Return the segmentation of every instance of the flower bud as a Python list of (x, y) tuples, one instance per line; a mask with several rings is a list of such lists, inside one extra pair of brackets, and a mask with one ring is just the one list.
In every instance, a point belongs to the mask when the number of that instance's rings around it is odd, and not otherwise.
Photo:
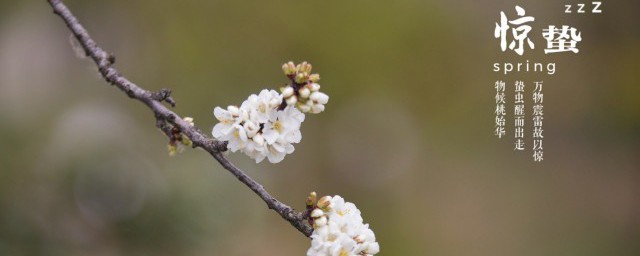
[(311, 110), (311, 106), (304, 104), (299, 103), (297, 106), (300, 111), (305, 113), (310, 111)]
[(167, 147), (169, 155), (171, 156), (175, 156), (177, 153), (177, 146), (170, 144), (169, 143)]
[(308, 206), (312, 206), (316, 204), (317, 200), (317, 196), (316, 192), (311, 192), (309, 196), (307, 197), (306, 204)]
[(308, 86), (312, 92), (314, 92), (319, 91), (320, 87), (320, 85), (316, 83), (312, 83), (308, 85)]
[(287, 98), (293, 95), (294, 93), (294, 89), (290, 86), (288, 86), (283, 89), (282, 90), (282, 96), (285, 98)]
[(286, 99), (286, 103), (289, 105), (295, 105), (297, 102), (297, 98), (294, 94), (294, 96), (292, 96)]
[(312, 65), (305, 61), (301, 63), (298, 68), (298, 72), (310, 73), (312, 68)]
[(317, 208), (313, 210), (310, 215), (313, 218), (318, 218), (324, 215), (324, 212), (320, 209)]
[(311, 83), (317, 83), (320, 79), (320, 75), (318, 74), (312, 74), (310, 75), (309, 76), (309, 81), (311, 81)]
[(190, 125), (190, 126), (194, 126), (194, 119), (191, 117), (185, 117), (182, 119)]
[(317, 114), (322, 112), (323, 110), (324, 112), (325, 106), (320, 104), (316, 104), (311, 107), (311, 111), (310, 112), (314, 114)]
[(327, 104), (329, 99), (329, 96), (321, 92), (317, 91), (315, 92), (314, 92), (310, 95), (310, 99), (320, 104)]
[(185, 134), (182, 134), (181, 137), (181, 141), (183, 145), (190, 147), (194, 144), (193, 143)]
[(286, 75), (290, 75), (295, 73), (296, 71), (296, 67), (294, 63), (290, 61), (284, 64), (283, 64), (282, 68), (285, 74)]
[(298, 72), (295, 78), (295, 82), (301, 84), (306, 82), (308, 77), (308, 74), (304, 72)]
[(299, 96), (303, 98), (304, 99), (308, 98), (309, 97), (311, 92), (310, 91), (308, 88), (304, 87), (303, 88), (299, 90)]
[(330, 196), (324, 196), (318, 200), (317, 206), (321, 209), (325, 209), (330, 205), (332, 197)]

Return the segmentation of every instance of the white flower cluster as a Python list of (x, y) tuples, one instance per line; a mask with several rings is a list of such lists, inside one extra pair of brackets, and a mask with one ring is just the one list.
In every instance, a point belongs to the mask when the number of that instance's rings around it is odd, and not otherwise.
[[(379, 245), (376, 241), (375, 235), (368, 224), (363, 224), (361, 213), (353, 203), (347, 202), (340, 196), (337, 195), (332, 197), (328, 196), (323, 197), (314, 205), (310, 215), (313, 219), (314, 230), (311, 236), (312, 241), (311, 246), (307, 252), (307, 256), (353, 256), (376, 255), (380, 250)], [(310, 197), (315, 197), (315, 193), (312, 193)]]
[(304, 114), (295, 108), (288, 106), (282, 110), (278, 110), (283, 97), (274, 90), (261, 90), (259, 95), (252, 94), (239, 108), (235, 106), (229, 106), (226, 110), (219, 107), (214, 108), (214, 115), (220, 122), (213, 127), (212, 134), (214, 138), (228, 142), (227, 148), (233, 152), (240, 151), (259, 162), (267, 158), (272, 164), (282, 161), (286, 155), (294, 151), (293, 143), (299, 143), (301, 139), (300, 127), (305, 118)]
[(328, 103), (329, 97), (324, 93), (319, 91), (321, 86), (317, 83), (321, 77), (317, 74), (311, 74), (312, 67), (310, 63), (304, 62), (296, 66), (293, 62), (288, 62), (283, 65), (283, 72), (292, 80), (292, 84), (288, 85), (281, 89), (283, 97), (288, 105), (295, 106), (304, 113), (311, 113), (316, 114), (324, 111), (325, 107), (324, 105)]
[(319, 113), (323, 111), (329, 99), (327, 95), (319, 91), (320, 86), (316, 83), (319, 79), (319, 74), (310, 75), (311, 65), (305, 62), (296, 66), (291, 61), (282, 66), (286, 76), (290, 79), (292, 83), (281, 89), (284, 94), (280, 94), (274, 90), (262, 90), (259, 95), (253, 94), (239, 106), (230, 106), (225, 109), (218, 107), (214, 108), (214, 114), (219, 123), (213, 127), (212, 134), (215, 139), (228, 142), (227, 148), (233, 152), (240, 151), (246, 154), (258, 163), (266, 158), (272, 163), (277, 163), (283, 160), (286, 154), (294, 152), (294, 143), (299, 143), (301, 139), (300, 127), (306, 116), (301, 112)]

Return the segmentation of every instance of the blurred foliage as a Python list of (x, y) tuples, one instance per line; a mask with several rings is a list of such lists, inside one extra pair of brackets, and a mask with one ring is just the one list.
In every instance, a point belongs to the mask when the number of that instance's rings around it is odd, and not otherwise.
[[(606, 1), (601, 15), (566, 15), (557, 1), (529, 1), (521, 4), (536, 20), (536, 26), (568, 24), (581, 28), (580, 53), (545, 56), (540, 48), (521, 58), (500, 52), (492, 31), (501, 11), (512, 12), (514, 3), (502, 1), (211, 1), (66, 1), (97, 42), (117, 57), (116, 66), (129, 79), (148, 89), (172, 88), (179, 115), (193, 116), (198, 127), (206, 131), (213, 126), (212, 108), (238, 103), (264, 88), (277, 88), (286, 82), (279, 68), (283, 62), (308, 60), (322, 76), (321, 85), (331, 98), (325, 113), (308, 117), (302, 128), (304, 140), (280, 165), (254, 164), (245, 156), (231, 153), (230, 157), (282, 201), (301, 210), (307, 193), (338, 194), (357, 204), (376, 233), (384, 255), (640, 255), (640, 146), (639, 29), (637, 1)], [(101, 81), (91, 61), (74, 57), (67, 29), (44, 1), (0, 1), (0, 227), (0, 255), (303, 255), (310, 242), (271, 211), (259, 199), (201, 150), (189, 150), (171, 159), (166, 152), (167, 139), (156, 128), (148, 109)], [(557, 74), (511, 73), (506, 79), (545, 80), (545, 161), (534, 164), (529, 153), (513, 152), (511, 140), (492, 137), (493, 83), (505, 77), (490, 71), (494, 62), (537, 62), (557, 62)], [(540, 36), (533, 42), (541, 47), (545, 44)]]

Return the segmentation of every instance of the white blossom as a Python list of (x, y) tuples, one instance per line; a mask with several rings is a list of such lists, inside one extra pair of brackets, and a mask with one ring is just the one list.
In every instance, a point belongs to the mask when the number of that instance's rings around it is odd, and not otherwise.
[(263, 130), (263, 135), (266, 141), (271, 145), (280, 139), (285, 143), (298, 143), (301, 139), (300, 127), (305, 118), (304, 114), (295, 108), (288, 105), (283, 111), (279, 111), (272, 113), (269, 119), (269, 122), (265, 123)]
[[(238, 115), (236, 110), (236, 115), (233, 115), (231, 111), (223, 109), (217, 106), (214, 110), (214, 115), (219, 122), (219, 123), (215, 125), (212, 131), (213, 137), (218, 138), (226, 135), (230, 133), (233, 128), (233, 126), (239, 123)], [(229, 109), (237, 110), (237, 108), (230, 106)]]
[(225, 109), (218, 107), (214, 108), (214, 115), (219, 122), (212, 128), (212, 136), (216, 139), (228, 142), (227, 147), (232, 152), (240, 151), (246, 154), (257, 162), (262, 162), (266, 157), (272, 164), (282, 161), (287, 154), (291, 154), (295, 149), (293, 145), (300, 142), (302, 137), (300, 130), (301, 124), (305, 119), (305, 113), (320, 113), (324, 110), (329, 98), (326, 94), (319, 91), (320, 85), (316, 83), (321, 77), (317, 74), (311, 74), (312, 65), (306, 62), (296, 65), (291, 61), (282, 66), (286, 76), (291, 80), (291, 84), (281, 88), (282, 95), (274, 90), (263, 89), (258, 95), (252, 93), (239, 107), (230, 106)]
[(254, 138), (249, 140), (248, 142), (242, 150), (242, 151), (257, 162), (260, 162), (264, 160), (266, 156), (266, 151), (267, 149), (264, 140), (260, 134), (257, 134)]
[(247, 144), (248, 138), (246, 132), (243, 126), (239, 124), (234, 124), (230, 132), (220, 137), (219, 136), (219, 140), (228, 141), (227, 148), (233, 152), (244, 149)]
[(267, 89), (261, 91), (259, 95), (252, 94), (241, 106), (241, 109), (247, 110), (250, 116), (251, 121), (258, 123), (265, 123), (269, 118), (272, 112), (275, 112), (275, 108), (280, 105), (282, 100), (282, 96), (274, 90), (265, 90)]
[(226, 110), (218, 107), (214, 108), (214, 114), (219, 121), (212, 130), (212, 135), (217, 139), (228, 142), (227, 147), (232, 152), (241, 151), (257, 162), (262, 162), (266, 157), (272, 164), (282, 161), (287, 154), (291, 154), (295, 150), (292, 144), (301, 142), (300, 127), (305, 118), (304, 114), (295, 108), (288, 106), (283, 110), (277, 110), (282, 102), (282, 96), (273, 90), (262, 90), (259, 95), (252, 94), (241, 104), (240, 108), (231, 106)]
[[(345, 202), (343, 198), (337, 195), (330, 198), (330, 204), (323, 208), (317, 208), (312, 211), (311, 215), (314, 220), (314, 230), (311, 236), (312, 240), (311, 246), (307, 252), (307, 256), (349, 256), (372, 255), (376, 254), (380, 251), (379, 244), (376, 242), (375, 235), (368, 224), (363, 224), (361, 213), (353, 203)], [(321, 210), (322, 212), (316, 211)]]

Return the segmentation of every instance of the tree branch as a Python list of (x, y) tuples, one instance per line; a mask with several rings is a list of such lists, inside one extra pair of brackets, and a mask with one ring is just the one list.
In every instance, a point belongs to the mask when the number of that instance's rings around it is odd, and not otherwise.
[(185, 121), (175, 113), (163, 105), (163, 101), (175, 106), (169, 90), (163, 89), (158, 92), (147, 91), (128, 80), (112, 67), (115, 61), (115, 57), (101, 49), (89, 35), (85, 29), (61, 0), (48, 0), (55, 13), (63, 19), (67, 26), (80, 43), (88, 56), (92, 58), (105, 80), (127, 94), (128, 96), (141, 102), (148, 106), (153, 112), (157, 121), (155, 125), (171, 138), (171, 128), (177, 128), (193, 142), (193, 148), (198, 147), (203, 149), (216, 159), (220, 164), (259, 196), (267, 204), (268, 208), (275, 211), (308, 238), (313, 230), (306, 222), (304, 213), (297, 212), (292, 208), (276, 199), (267, 192), (262, 185), (251, 178), (225, 158), (222, 152), (226, 150), (226, 143), (209, 138), (196, 128)]

